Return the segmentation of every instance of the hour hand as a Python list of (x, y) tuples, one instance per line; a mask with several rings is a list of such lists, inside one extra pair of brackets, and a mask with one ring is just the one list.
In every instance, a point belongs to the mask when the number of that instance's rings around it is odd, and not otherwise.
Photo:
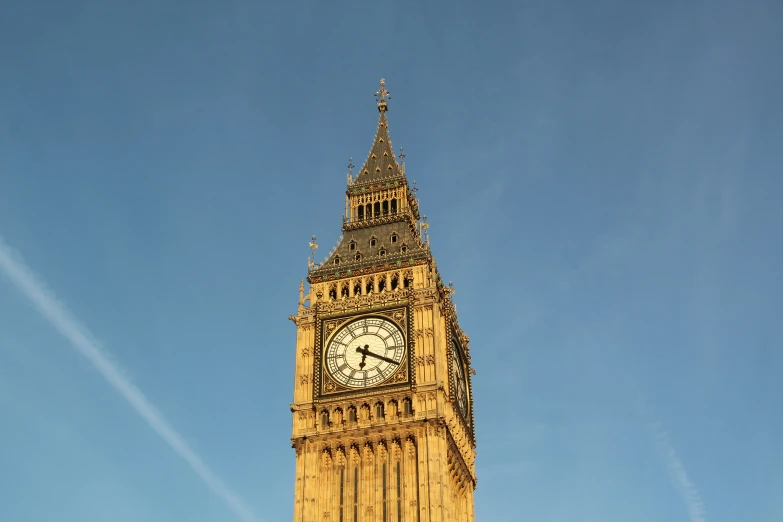
[(365, 359), (366, 361), (366, 357), (369, 352), (368, 348), (370, 347), (366, 344), (364, 349), (360, 348), (362, 347), (357, 347), (356, 350), (357, 353), (362, 353), (362, 359), (360, 363), (359, 364), (360, 369), (363, 369), (366, 364)]

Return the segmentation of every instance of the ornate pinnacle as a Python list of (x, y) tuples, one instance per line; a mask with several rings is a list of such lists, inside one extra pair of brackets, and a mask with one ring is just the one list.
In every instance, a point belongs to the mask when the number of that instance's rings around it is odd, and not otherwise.
[(428, 244), (429, 240), (428, 231), (429, 225), (426, 215), (424, 215), (421, 222), (419, 223), (420, 227), (420, 233), (421, 241)]
[(315, 258), (315, 252), (318, 247), (315, 236), (313, 236), (309, 244), (311, 248), (311, 257), (308, 257), (308, 269), (314, 269), (316, 265)]
[(349, 163), (347, 167), (349, 168), (349, 172), (347, 176), (347, 185), (349, 185), (350, 186), (353, 181), (352, 172), (352, 168), (353, 170), (354, 166), (352, 162), (352, 157), (349, 158)]
[(389, 91), (385, 87), (385, 79), (381, 77), (380, 84), (381, 88), (375, 93), (376, 101), (379, 111), (384, 112), (387, 110), (387, 104), (386, 100), (391, 98)]

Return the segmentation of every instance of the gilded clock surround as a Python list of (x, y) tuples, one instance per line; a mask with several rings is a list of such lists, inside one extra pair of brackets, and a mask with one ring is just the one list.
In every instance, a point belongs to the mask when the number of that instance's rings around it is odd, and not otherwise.
[[(354, 313), (328, 317), (321, 320), (319, 326), (321, 334), (316, 336), (323, 339), (321, 347), (314, 359), (313, 374), (320, 374), (320, 379), (314, 383), (314, 397), (323, 398), (371, 390), (376, 391), (381, 388), (406, 386), (411, 383), (411, 369), (410, 364), (411, 354), (415, 352), (414, 343), (409, 342), (410, 332), (408, 328), (410, 311), (409, 306), (375, 309), (372, 313), (358, 315)], [(362, 317), (382, 317), (391, 321), (402, 331), (406, 349), (400, 365), (386, 380), (371, 388), (351, 388), (337, 382), (331, 375), (323, 361), (323, 354), (332, 335), (344, 326)]]
[[(316, 238), (311, 238), (312, 258), (308, 261), (307, 292), (303, 281), (300, 285), (298, 313), (290, 317), (297, 329), (291, 442), (296, 454), (294, 522), (475, 522), (473, 500), (476, 447), (473, 410), (470, 340), (460, 328), (453, 300), (453, 286), (444, 284), (430, 249), (426, 217), (420, 215), (416, 188), (407, 182), (403, 153), (395, 154), (389, 137), (387, 115), (389, 94), (383, 81), (376, 97), (380, 119), (369, 155), (355, 177), (352, 162), (348, 174), (342, 230), (343, 235), (321, 263), (315, 262)], [(362, 317), (386, 318), (400, 328), (406, 344), (403, 362), (383, 383), (365, 388), (348, 388), (333, 379), (323, 364), (330, 337), (344, 326)], [(463, 414), (457, 404), (453, 355), (460, 352), (467, 392), (467, 413)]]

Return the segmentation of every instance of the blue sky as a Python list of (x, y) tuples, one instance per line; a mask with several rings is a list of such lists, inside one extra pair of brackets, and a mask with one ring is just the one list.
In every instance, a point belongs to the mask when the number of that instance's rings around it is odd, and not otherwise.
[(440, 273), (455, 284), (460, 321), (471, 338), (478, 445), (476, 519), (549, 522), (768, 522), (783, 520), (783, 356), (781, 352), (781, 174), (783, 83), (780, 2), (465, 2), (353, 3), (316, 2), (4, 1), (0, 7), (0, 423), (0, 521), (290, 521), (293, 505), (294, 454), (289, 445), (295, 332), (292, 322), (313, 233), (327, 251), (339, 237), (347, 163), (365, 160), (378, 118), (372, 94), (383, 75), (392, 94), (388, 121), (395, 147), (405, 147), (408, 177), (416, 179)]

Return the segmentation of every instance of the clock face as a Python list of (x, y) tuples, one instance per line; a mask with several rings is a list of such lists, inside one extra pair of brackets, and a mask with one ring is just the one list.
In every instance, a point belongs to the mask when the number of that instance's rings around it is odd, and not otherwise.
[(458, 408), (465, 419), (467, 420), (468, 404), (467, 383), (461, 357), (458, 353), (460, 349), (455, 339), (453, 342), (452, 359), (453, 375), (455, 387), (455, 394)]
[(405, 342), (401, 331), (396, 324), (387, 319), (379, 317), (366, 317), (351, 322), (339, 329), (328, 342), (325, 352), (325, 363), (330, 374), (338, 383), (351, 388), (364, 388), (380, 384), (390, 377), (397, 369), (402, 362), (405, 354)]

